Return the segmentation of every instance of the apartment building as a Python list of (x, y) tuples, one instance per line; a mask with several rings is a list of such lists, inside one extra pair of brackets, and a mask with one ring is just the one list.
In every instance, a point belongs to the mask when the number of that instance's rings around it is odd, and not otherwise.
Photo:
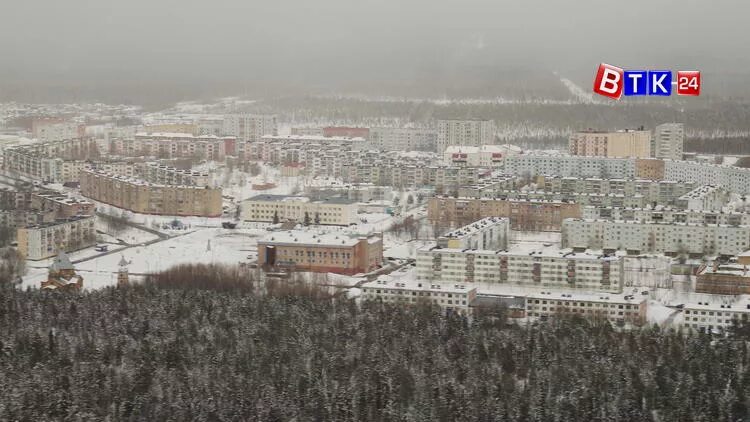
[(466, 316), (471, 313), (471, 306), (477, 296), (475, 288), (462, 284), (446, 284), (432, 283), (428, 281), (417, 281), (385, 275), (373, 281), (365, 283), (360, 287), (362, 291), (361, 299), (365, 300), (404, 305), (430, 304), (440, 307), (445, 313), (458, 313)]
[(85, 136), (85, 125), (73, 122), (69, 122), (62, 119), (52, 118), (45, 118), (41, 119), (34, 119), (32, 122), (32, 136), (41, 142), (56, 142), (69, 139), (81, 138)]
[(656, 126), (654, 133), (652, 146), (653, 156), (658, 158), (676, 160), (682, 160), (683, 156), (684, 132), (684, 125), (681, 123), (667, 123)]
[(126, 139), (118, 138), (110, 141), (110, 153), (130, 157), (141, 157), (148, 156), (160, 158), (199, 158), (207, 160), (223, 161), (226, 155), (226, 142), (234, 138), (228, 137), (219, 137), (212, 135), (195, 135), (184, 133), (148, 133), (142, 132), (136, 134), (134, 139)]
[(502, 167), (504, 158), (511, 155), (517, 155), (522, 152), (521, 148), (514, 145), (506, 144), (501, 145), (462, 146), (448, 146), (443, 153), (443, 161), (445, 165), (453, 166), (484, 167)]
[(393, 189), (389, 186), (380, 186), (369, 184), (352, 184), (354, 185), (331, 186), (323, 186), (319, 187), (311, 186), (306, 188), (306, 193), (310, 198), (345, 197), (352, 201), (363, 203), (374, 201), (391, 201), (393, 198)]
[(725, 165), (719, 165), (693, 161), (664, 160), (664, 180), (678, 180), (692, 182), (701, 185), (710, 185), (719, 186), (732, 192), (744, 195), (750, 193), (750, 169)]
[(240, 145), (245, 143), (241, 141), (248, 141), (252, 142), (260, 140), (263, 135), (278, 135), (277, 120), (277, 115), (233, 114), (224, 116), (223, 125), (223, 135), (236, 137)]
[(331, 197), (312, 201), (309, 197), (261, 194), (242, 201), (241, 214), (244, 221), (274, 222), (295, 221), (301, 223), (306, 221), (310, 224), (321, 225), (336, 225), (347, 226), (358, 221), (356, 202), (344, 197)]
[(506, 249), (508, 245), (510, 227), (510, 223), (507, 218), (493, 217), (487, 217), (445, 234), (438, 238), (437, 244), (440, 248), (457, 249), (476, 249), (489, 250)]
[[(93, 156), (98, 156), (99, 152), (95, 141), (90, 138), (78, 138), (54, 142), (38, 143), (7, 148), (3, 150), (3, 168), (12, 174), (48, 182), (61, 183), (72, 180), (66, 180), (66, 171), (65, 166), (66, 160), (78, 160)], [(73, 170), (67, 170), (68, 174)]]
[(162, 164), (151, 162), (142, 163), (138, 166), (139, 170), (138, 173), (139, 177), (145, 181), (156, 184), (206, 187), (210, 185), (210, 177), (208, 173), (196, 171), (179, 169)]
[(370, 128), (369, 139), (369, 145), (381, 150), (390, 151), (436, 151), (437, 130), (429, 128), (405, 128), (383, 127)]
[(559, 231), (563, 220), (567, 218), (580, 218), (581, 213), (579, 204), (557, 201), (491, 198), (458, 198), (438, 196), (430, 199), (428, 206), (428, 218), (431, 223), (456, 227), (487, 217), (500, 217), (509, 218), (512, 230), (551, 231)]
[(683, 309), (682, 326), (695, 331), (717, 333), (724, 333), (736, 324), (743, 323), (747, 323), (750, 316), (750, 300), (745, 296), (717, 296), (700, 295), (706, 299), (697, 301), (697, 303), (685, 303)]
[(676, 205), (684, 209), (700, 211), (721, 211), (724, 206), (730, 201), (730, 193), (720, 186), (704, 185), (696, 188), (691, 191), (684, 194), (676, 200)]
[(590, 206), (582, 207), (582, 218), (589, 220), (635, 221), (647, 223), (661, 223), (665, 224), (682, 223), (697, 225), (713, 225), (717, 224), (731, 226), (750, 226), (750, 214), (735, 212), (722, 212), (702, 211), (658, 206), (653, 208), (605, 208)]
[(508, 156), (504, 160), (504, 166), (500, 169), (504, 174), (531, 177), (539, 175), (553, 175), (565, 177), (595, 178), (610, 179), (608, 178), (629, 179), (641, 178), (636, 173), (636, 159), (628, 158), (617, 158), (538, 154), (521, 154)]
[(290, 131), (291, 135), (306, 136), (323, 136), (323, 128), (319, 127), (292, 127)]
[(392, 186), (397, 188), (431, 186), (435, 188), (437, 192), (457, 192), (461, 186), (474, 185), (479, 181), (479, 168), (470, 168), (435, 166), (424, 166), (420, 164), (384, 164), (376, 161), (369, 164), (361, 163), (343, 164), (341, 168), (341, 177), (345, 183), (370, 183), (375, 185)]
[(578, 249), (595, 248), (607, 251), (624, 250), (630, 253), (661, 253), (669, 255), (689, 254), (694, 256), (715, 255), (734, 256), (750, 248), (750, 226), (728, 226), (716, 224), (699, 224), (677, 223), (669, 224), (648, 222), (571, 219), (565, 219), (562, 225), (562, 246)]
[(630, 129), (612, 132), (600, 131), (583, 131), (572, 134), (569, 139), (569, 151), (570, 155), (585, 156), (616, 157), (638, 157), (647, 158), (651, 156), (651, 132), (646, 130), (628, 130)]
[(535, 287), (575, 289), (579, 290), (617, 292), (622, 291), (624, 274), (622, 257), (614, 255), (605, 255), (599, 252), (575, 252), (569, 249), (563, 250), (552, 247), (545, 247), (529, 251), (528, 248), (516, 247), (504, 250), (460, 249), (444, 248), (436, 246), (419, 249), (417, 255), (417, 280), (425, 282), (509, 284)]
[(532, 201), (547, 201), (572, 202), (584, 206), (593, 205), (603, 207), (643, 207), (648, 204), (646, 200), (641, 194), (635, 194), (629, 195), (622, 193), (593, 193), (571, 192), (566, 193), (558, 192), (527, 190), (510, 189), (508, 190), (499, 190), (492, 192), (485, 192), (491, 197), (503, 199), (508, 199)]
[(50, 210), (54, 212), (56, 218), (67, 218), (82, 215), (93, 215), (95, 211), (95, 205), (91, 202), (71, 197), (66, 194), (54, 191), (43, 191), (38, 191), (31, 194), (31, 209)]
[(442, 154), (449, 145), (466, 146), (477, 146), (495, 144), (495, 121), (476, 119), (442, 119), (437, 121), (437, 153)]
[(703, 293), (719, 295), (733, 295), (750, 294), (750, 274), (747, 264), (742, 264), (736, 261), (724, 263), (714, 261), (712, 264), (704, 265), (697, 271), (695, 290), (698, 293)]
[(526, 311), (528, 317), (548, 318), (563, 315), (576, 315), (588, 318), (602, 318), (618, 325), (629, 325), (640, 326), (646, 323), (648, 300), (647, 291), (635, 291), (631, 294), (593, 294), (549, 292), (529, 294), (526, 298)]
[(370, 135), (370, 129), (363, 127), (332, 126), (322, 128), (322, 133), (324, 137), (334, 137), (357, 138), (362, 138), (367, 140)]
[(83, 170), (81, 174), (80, 190), (81, 194), (89, 198), (138, 213), (163, 215), (186, 216), (218, 217), (222, 215), (222, 205), (221, 188), (151, 184), (137, 179), (128, 178), (94, 170)]
[(330, 233), (295, 230), (271, 232), (257, 241), (259, 266), (269, 269), (279, 267), (288, 268), (297, 271), (304, 271), (345, 274), (351, 275), (373, 271), (382, 266), (383, 252), (382, 235), (361, 236), (357, 235), (352, 236), (339, 232)]
[(17, 233), (18, 251), (29, 260), (38, 260), (48, 258), (56, 255), (62, 251), (73, 251), (92, 246), (96, 243), (95, 216), (77, 216), (64, 219), (60, 219), (50, 222), (23, 227), (18, 229)]
[(630, 197), (638, 195), (643, 197), (646, 204), (674, 205), (681, 196), (691, 191), (697, 186), (693, 183), (632, 179), (610, 179), (566, 177), (541, 175), (535, 179), (537, 189), (552, 192), (591, 194), (623, 194)]

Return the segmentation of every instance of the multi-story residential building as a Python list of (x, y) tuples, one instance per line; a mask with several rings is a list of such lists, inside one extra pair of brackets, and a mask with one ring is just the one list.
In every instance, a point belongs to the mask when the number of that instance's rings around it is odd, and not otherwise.
[(291, 135), (304, 136), (323, 136), (323, 128), (319, 127), (291, 127)]
[(346, 226), (357, 221), (357, 204), (348, 198), (336, 197), (315, 200), (305, 197), (294, 196), (261, 194), (243, 201), (241, 207), (243, 220), (248, 221), (273, 222), (295, 221), (301, 223), (306, 221), (310, 224), (323, 225), (341, 225)]
[(382, 235), (361, 236), (357, 235), (351, 236), (341, 232), (327, 233), (317, 233), (309, 231), (293, 230), (272, 232), (257, 241), (258, 254), (258, 264), (265, 268), (282, 267), (300, 271), (327, 272), (350, 275), (369, 272), (382, 267), (383, 252)]
[(417, 254), (417, 280), (430, 282), (455, 283), (476, 283), (503, 284), (596, 291), (618, 292), (622, 291), (624, 274), (622, 257), (615, 255), (605, 255), (600, 252), (577, 252), (549, 247), (544, 247), (531, 251), (527, 248), (517, 247), (506, 250), (496, 250), (445, 248), (434, 246), (420, 249)]
[(306, 194), (310, 197), (316, 199), (321, 198), (341, 196), (346, 197), (350, 200), (357, 202), (386, 201), (391, 201), (393, 198), (393, 189), (388, 186), (378, 186), (370, 184), (355, 184), (353, 185), (331, 186), (325, 186), (319, 187), (311, 186), (306, 188)]
[(649, 222), (565, 219), (562, 226), (562, 246), (578, 249), (595, 248), (607, 251), (624, 250), (630, 253), (661, 253), (669, 255), (689, 254), (694, 256), (715, 255), (735, 255), (750, 248), (750, 226), (734, 226), (680, 223), (666, 224)]
[(52, 191), (40, 191), (31, 193), (31, 209), (52, 210), (55, 214), (56, 218), (67, 218), (82, 215), (93, 215), (95, 211), (95, 205), (91, 202), (71, 197), (63, 193)]
[[(197, 126), (197, 135), (211, 135), (219, 137), (225, 136), (224, 135), (223, 129), (224, 125), (224, 118), (220, 116), (206, 116), (200, 118), (195, 121), (195, 125)], [(231, 154), (228, 150), (226, 154)]]
[(437, 153), (442, 154), (448, 146), (452, 145), (463, 146), (477, 146), (495, 144), (495, 126), (494, 121), (477, 119), (464, 120), (458, 119), (442, 119), (437, 121)]
[(368, 128), (355, 127), (337, 126), (330, 126), (322, 128), (322, 135), (325, 137), (338, 137), (355, 138), (359, 138), (368, 139), (370, 135), (370, 129)]
[(737, 324), (747, 324), (750, 317), (750, 300), (745, 296), (730, 297), (725, 295), (719, 297), (707, 295), (700, 295), (707, 298), (701, 301), (684, 303), (683, 308), (683, 313), (682, 326), (696, 331), (717, 333), (721, 333), (725, 332)]
[(369, 144), (378, 149), (389, 151), (435, 151), (437, 139), (437, 130), (428, 128), (404, 128), (378, 127), (370, 129)]
[(379, 301), (403, 305), (431, 304), (439, 307), (447, 313), (457, 313), (466, 315), (471, 313), (471, 306), (476, 298), (476, 289), (462, 284), (448, 284), (432, 283), (428, 281), (419, 281), (409, 280), (404, 277), (396, 278), (389, 275), (384, 275), (373, 281), (365, 283), (361, 286), (363, 300)]
[[(663, 181), (628, 179), (613, 179), (585, 178), (550, 176), (540, 176), (536, 178), (536, 189), (552, 192), (560, 192), (566, 194), (578, 193), (583, 194), (623, 194), (630, 197), (638, 195), (643, 197), (646, 204), (669, 205), (674, 205), (681, 196), (693, 190), (696, 185), (692, 183), (669, 181)], [(488, 197), (491, 191), (487, 191)], [(490, 194), (494, 196), (494, 192)]]
[(548, 201), (573, 202), (583, 206), (594, 205), (602, 207), (643, 207), (648, 204), (646, 200), (641, 194), (635, 194), (629, 195), (622, 193), (591, 193), (571, 192), (565, 193), (559, 192), (524, 190), (510, 189), (508, 190), (501, 190), (484, 192), (488, 197), (493, 198), (535, 201)]
[(492, 217), (487, 217), (445, 234), (438, 238), (437, 245), (442, 248), (457, 249), (476, 249), (489, 250), (506, 249), (508, 244), (510, 225), (508, 218)]
[(698, 293), (703, 293), (721, 295), (731, 295), (750, 294), (750, 274), (747, 264), (742, 264), (736, 261), (732, 262), (722, 263), (716, 261), (712, 264), (704, 265), (697, 271), (695, 290)]
[(483, 167), (502, 167), (504, 158), (511, 155), (519, 155), (522, 151), (519, 147), (508, 144), (502, 145), (463, 146), (448, 146), (443, 153), (444, 164), (456, 166)]
[(76, 216), (65, 219), (61, 219), (46, 223), (19, 228), (17, 233), (18, 251), (29, 260), (38, 260), (51, 257), (62, 251), (72, 251), (92, 246), (96, 243), (95, 216)]
[(487, 217), (502, 217), (510, 219), (512, 229), (517, 230), (550, 231), (559, 231), (563, 220), (567, 218), (581, 218), (580, 204), (556, 201), (491, 198), (455, 198), (438, 196), (430, 199), (428, 206), (428, 218), (431, 223), (457, 227)]
[(688, 210), (705, 211), (721, 211), (724, 206), (730, 201), (730, 193), (720, 186), (704, 185), (698, 187), (693, 190), (682, 195), (676, 201), (677, 206)]
[(73, 122), (69, 122), (62, 119), (52, 118), (46, 118), (44, 119), (34, 119), (32, 122), (32, 136), (42, 142), (56, 142), (69, 139), (81, 138), (85, 136), (85, 125), (80, 124)]
[(504, 174), (531, 177), (541, 175), (552, 175), (566, 177), (578, 177), (583, 178), (592, 177), (606, 179), (612, 178), (625, 179), (633, 179), (641, 176), (636, 176), (636, 159), (628, 158), (616, 158), (537, 154), (522, 154), (509, 156), (504, 159), (504, 166), (501, 170)]
[(666, 123), (656, 126), (654, 133), (652, 148), (653, 156), (659, 158), (677, 160), (682, 160), (683, 156), (684, 132), (684, 125), (681, 123)]
[(719, 186), (732, 192), (744, 195), (750, 193), (750, 168), (746, 168), (724, 165), (719, 165), (693, 161), (664, 160), (664, 180), (677, 180), (691, 182), (701, 185), (710, 185)]
[(217, 217), (222, 215), (222, 205), (221, 188), (216, 188), (151, 184), (141, 180), (123, 177), (94, 170), (83, 170), (81, 174), (81, 194), (89, 198), (138, 213), (163, 215)]
[(138, 174), (140, 178), (148, 182), (156, 184), (171, 185), (193, 186), (204, 187), (210, 185), (210, 177), (208, 173), (200, 172), (196, 171), (179, 169), (162, 164), (151, 162), (139, 164), (139, 170)]
[(135, 157), (151, 156), (161, 158), (176, 158), (180, 157), (191, 158), (199, 158), (219, 161), (224, 160), (226, 153), (226, 142), (232, 137), (219, 137), (211, 135), (196, 136), (191, 134), (179, 133), (137, 133), (134, 139), (114, 139), (110, 141), (110, 153), (124, 156)]
[(706, 225), (750, 226), (750, 214), (735, 212), (718, 212), (689, 210), (659, 206), (651, 208), (605, 208), (585, 205), (582, 209), (582, 219), (594, 220), (633, 221), (670, 224), (677, 223), (685, 223), (699, 225), (708, 224)]
[(60, 183), (65, 182), (65, 160), (78, 160), (93, 156), (98, 156), (99, 152), (95, 141), (91, 138), (77, 138), (55, 142), (37, 143), (3, 149), (3, 168), (16, 175), (49, 182)]
[[(224, 116), (223, 125), (223, 135), (236, 137), (238, 141), (259, 141), (263, 135), (278, 135), (277, 120), (277, 115), (235, 114)], [(239, 144), (244, 144), (244, 142), (239, 142)]]
[(647, 291), (636, 291), (631, 294), (623, 294), (617, 295), (605, 294), (563, 293), (550, 291), (526, 295), (526, 311), (528, 317), (550, 318), (560, 315), (576, 315), (588, 318), (602, 318), (619, 325), (629, 325), (640, 326), (646, 323), (648, 300)]
[(94, 214), (94, 205), (89, 202), (75, 199), (54, 191), (40, 191), (24, 190), (18, 191), (7, 189), (0, 189), (0, 227), (6, 227), (15, 238), (17, 228), (55, 222), (56, 219), (63, 219), (75, 216)]
[(569, 141), (569, 151), (570, 155), (585, 156), (616, 157), (638, 157), (647, 158), (651, 156), (651, 132), (644, 130), (622, 130), (613, 132), (593, 131), (588, 131), (578, 132), (571, 135)]

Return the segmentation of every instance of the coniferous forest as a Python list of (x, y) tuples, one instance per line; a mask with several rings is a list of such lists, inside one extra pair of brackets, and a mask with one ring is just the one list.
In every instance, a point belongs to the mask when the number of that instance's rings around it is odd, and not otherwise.
[(502, 309), (486, 311), (470, 320), (460, 317), (441, 317), (437, 309), (425, 307), (404, 308), (369, 302), (359, 306), (344, 298), (328, 298), (321, 294), (257, 293), (237, 286), (215, 289), (205, 286), (179, 287), (153, 282), (74, 295), (18, 290), (5, 283), (0, 291), (0, 421), (191, 421), (736, 421), (748, 419), (747, 400), (750, 382), (746, 341), (648, 329), (636, 332), (617, 332), (605, 322), (565, 318), (526, 327), (506, 323)]

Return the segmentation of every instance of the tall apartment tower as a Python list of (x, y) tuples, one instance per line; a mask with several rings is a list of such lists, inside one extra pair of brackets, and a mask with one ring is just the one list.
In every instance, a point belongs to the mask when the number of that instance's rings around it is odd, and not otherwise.
[(238, 141), (250, 141), (252, 142), (259, 141), (263, 135), (278, 135), (277, 124), (277, 119), (276, 115), (233, 114), (225, 116), (223, 124), (223, 135), (232, 136), (236, 137)]
[(684, 125), (681, 123), (665, 123), (660, 125), (656, 126), (653, 137), (652, 152), (656, 158), (678, 160), (682, 160), (683, 156), (684, 130)]
[(570, 155), (585, 156), (616, 157), (627, 157), (648, 158), (652, 156), (651, 149), (651, 144), (652, 136), (650, 131), (639, 129), (638, 130), (626, 129), (612, 132), (590, 130), (573, 133), (569, 139), (569, 151)]
[(479, 146), (493, 144), (495, 143), (495, 126), (493, 121), (487, 120), (473, 119), (465, 120), (452, 119), (448, 120), (438, 120), (437, 148), (437, 152), (442, 154), (448, 146), (456, 145), (461, 146)]

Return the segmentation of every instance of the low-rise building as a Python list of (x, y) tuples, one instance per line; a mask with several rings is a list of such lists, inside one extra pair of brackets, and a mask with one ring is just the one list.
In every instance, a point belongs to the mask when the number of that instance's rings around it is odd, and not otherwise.
[(308, 197), (262, 194), (250, 198), (242, 202), (242, 218), (246, 221), (273, 222), (294, 221), (302, 223), (321, 225), (348, 225), (357, 221), (357, 203), (347, 198), (335, 197), (312, 200)]
[(706, 298), (695, 302), (683, 303), (683, 313), (682, 326), (691, 330), (703, 332), (722, 333), (727, 331), (735, 325), (743, 323), (747, 324), (750, 319), (750, 299), (746, 296), (716, 296), (702, 295)]
[(296, 230), (272, 232), (258, 240), (258, 264), (265, 268), (274, 268), (281, 267), (299, 271), (326, 272), (351, 275), (361, 273), (366, 273), (382, 267), (383, 253), (382, 235), (361, 236), (357, 235), (350, 236), (342, 232), (327, 233)]
[(709, 265), (704, 265), (697, 271), (695, 292), (700, 293), (704, 293), (720, 295), (731, 295), (750, 294), (750, 273), (748, 270), (748, 265), (735, 262), (722, 263), (715, 262)]
[(387, 303), (392, 303), (406, 305), (431, 304), (439, 307), (447, 313), (457, 313), (466, 315), (471, 313), (471, 305), (476, 298), (476, 288), (462, 284), (448, 284), (432, 283), (428, 281), (416, 281), (403, 278), (396, 278), (386, 275), (380, 276), (377, 280), (365, 283), (361, 287), (363, 300), (381, 301)]
[(631, 294), (594, 294), (572, 293), (549, 292), (533, 293), (526, 296), (526, 309), (528, 317), (534, 317), (547, 318), (562, 315), (576, 315), (588, 318), (602, 318), (619, 325), (630, 325), (639, 326), (646, 323), (648, 300), (647, 291), (636, 291)]
[(73, 251), (92, 246), (96, 243), (95, 216), (76, 216), (65, 219), (59, 219), (52, 222), (19, 228), (17, 234), (18, 249), (27, 259), (36, 260), (48, 258), (56, 255), (62, 251)]

